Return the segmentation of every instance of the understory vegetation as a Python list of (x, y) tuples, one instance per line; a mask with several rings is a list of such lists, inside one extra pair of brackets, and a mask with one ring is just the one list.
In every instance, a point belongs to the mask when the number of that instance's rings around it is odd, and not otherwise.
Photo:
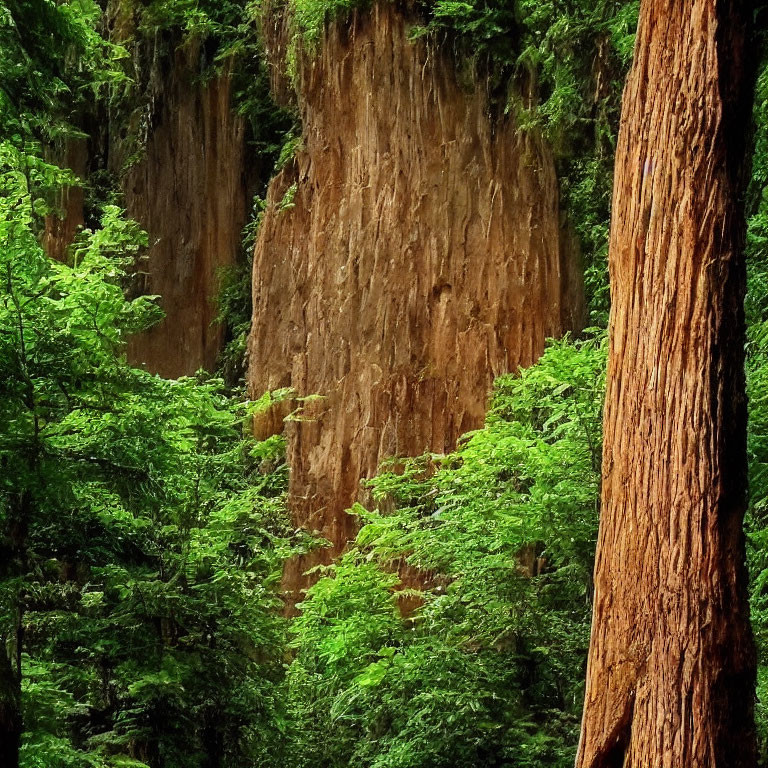
[(597, 528), (601, 417), (605, 346), (601, 336), (588, 341), (552, 343), (539, 364), (515, 376), (498, 378), (485, 428), (465, 436), (454, 454), (402, 460), (370, 482), (374, 500), (389, 513), (355, 507), (363, 525), (355, 543), (310, 590), (291, 631), (296, 656), (288, 671), (288, 697), (297, 765), (403, 767), (436, 766), (569, 766), (575, 756), (590, 619), (590, 582)]
[(40, 161), (1, 146), (3, 195), (0, 199), (0, 239), (4, 289), (0, 303), (0, 509), (3, 521), (0, 632), (4, 642), (0, 686), (20, 696), (25, 730), (21, 764), (30, 766), (205, 765), (206, 755), (222, 752), (233, 765), (266, 753), (277, 706), (272, 689), (282, 675), (285, 622), (280, 614), (279, 579), (281, 564), (292, 550), (282, 497), (287, 474), (281, 437), (258, 443), (248, 434), (249, 406), (226, 394), (221, 381), (207, 376), (169, 381), (128, 366), (120, 349), (126, 336), (158, 319), (152, 297), (125, 300), (122, 284), (124, 263), (146, 237), (116, 209), (106, 209), (99, 230), (82, 234), (69, 265), (47, 259), (35, 236), (30, 184)]
[[(72, 246), (67, 263), (49, 260), (40, 242), (58, 190), (76, 179), (50, 161), (49, 147), (83, 131), (79, 118), (90, 101), (131, 113), (147, 109), (129, 51), (159, 38), (168, 51), (196, 39), (212, 69), (234, 60), (240, 84), (236, 104), (252, 123), (252, 145), (267, 168), (298, 142), (295, 118), (269, 101), (255, 3), (136, 2), (138, 24), (133, 41), (107, 41), (100, 6), (88, 0), (1, 0), (0, 7), (0, 649), (0, 720), (22, 729), (21, 765), (25, 768), (242, 768), (281, 766), (344, 768), (564, 768), (573, 764), (583, 693), (598, 516), (608, 294), (606, 257), (613, 156), (622, 80), (630, 59), (638, 2), (529, 0), (423, 3), (412, 34), (447, 48), (487, 82), (494, 106), (529, 130), (542, 130), (556, 149), (565, 205), (582, 246), (593, 327), (578, 338), (551, 341), (539, 364), (496, 380), (485, 427), (465, 436), (452, 454), (391, 460), (370, 483), (371, 505), (350, 510), (360, 521), (359, 535), (337, 563), (320, 567), (295, 619), (284, 615), (280, 583), (284, 561), (318, 543), (292, 529), (284, 504), (288, 473), (283, 437), (253, 438), (250, 419), (266, 402), (249, 402), (238, 385), (251, 310), (248, 260), (224, 279), (219, 316), (231, 329), (220, 373), (166, 381), (127, 364), (125, 340), (161, 319), (154, 297), (129, 298), (126, 273), (147, 244), (146, 235), (116, 206), (94, 194), (95, 217)], [(756, 142), (750, 191), (747, 295), (750, 483), (748, 531), (753, 623), (760, 658), (758, 720), (762, 766), (768, 760), (768, 67), (762, 68), (755, 99)], [(302, 45), (318, 44), (327, 21), (360, 6), (357, 0), (291, 0)], [(244, 250), (251, 248), (261, 206), (257, 196)], [(535, 104), (520, 99), (520, 84), (535, 84)]]

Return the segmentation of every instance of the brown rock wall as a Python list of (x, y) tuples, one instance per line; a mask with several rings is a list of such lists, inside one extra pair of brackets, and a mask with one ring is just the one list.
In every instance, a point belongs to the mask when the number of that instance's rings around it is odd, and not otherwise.
[[(193, 373), (201, 367), (212, 371), (223, 342), (223, 329), (213, 323), (217, 311), (214, 302), (219, 289), (219, 269), (234, 264), (241, 249), (241, 232), (248, 216), (252, 183), (258, 174), (257, 161), (246, 154), (244, 120), (231, 109), (231, 74), (225, 71), (212, 78), (202, 76), (202, 52), (194, 43), (174, 49), (175, 43), (154, 43), (136, 37), (133, 6), (120, 1), (111, 3), (108, 14), (112, 38), (124, 41), (133, 51), (137, 81), (144, 90), (137, 105), (120, 105), (128, 114), (102, 115), (102, 126), (92, 126), (90, 139), (69, 139), (57, 154), (57, 161), (87, 181), (88, 173), (104, 165), (120, 178), (127, 215), (137, 220), (148, 233), (150, 245), (146, 258), (136, 265), (131, 292), (158, 295), (167, 317), (155, 327), (130, 339), (127, 350), (129, 361), (169, 378)], [(48, 215), (43, 239), (47, 253), (62, 260), (84, 218), (84, 187), (73, 186), (63, 189), (56, 203), (59, 215)], [(124, 172), (128, 154), (138, 149), (136, 137), (145, 142), (136, 164)], [(92, 114), (89, 123), (99, 123)]]
[[(354, 519), (343, 513), (359, 495), (360, 479), (373, 476), (382, 457), (450, 451), (462, 433), (481, 426), (493, 377), (532, 363), (541, 354), (546, 339), (578, 326), (583, 313), (581, 278), (560, 221), (558, 186), (551, 154), (538, 136), (518, 133), (511, 118), (492, 120), (484, 90), (467, 91), (457, 82), (453, 61), (421, 42), (409, 43), (405, 16), (388, 2), (330, 28), (316, 57), (305, 57), (300, 64), (298, 101), (304, 128), (304, 145), (292, 165), (273, 180), (254, 258), (254, 320), (250, 343), (249, 385), (256, 396), (269, 387), (293, 386), (300, 395), (322, 395), (305, 407), (301, 420), (289, 422), (290, 501), (297, 523), (322, 533), (334, 545), (325, 558), (340, 551), (355, 531)], [(308, 558), (292, 565), (285, 576), (288, 589), (299, 588)]]
[[(51, 258), (61, 261), (66, 260), (68, 248), (84, 223), (84, 188), (79, 184), (61, 187), (54, 202), (56, 211), (46, 216), (43, 237), (43, 246), (46, 252)], [(62, 168), (71, 169), (78, 179), (82, 179), (87, 175), (88, 149), (86, 138), (66, 138), (60, 152), (53, 150), (53, 161)]]
[(145, 155), (123, 180), (127, 212), (149, 232), (150, 244), (146, 272), (138, 286), (142, 293), (158, 294), (167, 318), (147, 332), (133, 337), (128, 344), (128, 359), (164, 376), (173, 377), (193, 373), (200, 367), (213, 371), (222, 343), (222, 327), (213, 324), (219, 269), (235, 263), (248, 210), (248, 195), (245, 150), (245, 125), (230, 108), (230, 77), (225, 73), (201, 84), (196, 77), (196, 66), (179, 50), (165, 90), (157, 122), (148, 139)]

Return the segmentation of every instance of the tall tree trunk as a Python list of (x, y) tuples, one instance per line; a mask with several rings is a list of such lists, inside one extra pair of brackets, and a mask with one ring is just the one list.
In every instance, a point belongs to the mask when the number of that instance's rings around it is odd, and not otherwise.
[(0, 648), (0, 765), (4, 768), (17, 768), (19, 764), (19, 753), (22, 728), (22, 722), (20, 692), (20, 682), (12, 660), (6, 650), (6, 643), (1, 643)]
[[(12, 617), (13, 626), (5, 626), (0, 637), (0, 768), (18, 768), (23, 724), (21, 687), (22, 681), (22, 660), (24, 637), (23, 619), (24, 611), (21, 588), (17, 586), (8, 597), (13, 608), (8, 618)], [(27, 541), (33, 498), (28, 488), (24, 488), (21, 492), (12, 496), (5, 522), (4, 530), (0, 531), (0, 580), (16, 580), (28, 571)], [(33, 458), (29, 459), (28, 470), (33, 477), (38, 466), (37, 451)]]
[(749, 623), (742, 526), (746, 483), (746, 418), (743, 368), (744, 216), (739, 203), (744, 173), (744, 132), (749, 123), (748, 75), (744, 61), (748, 0), (642, 0), (634, 64), (626, 87), (616, 167), (610, 253), (612, 304), (603, 463), (602, 512), (595, 570), (595, 600), (583, 722), (576, 768), (740, 768), (755, 765), (753, 706), (755, 659)]

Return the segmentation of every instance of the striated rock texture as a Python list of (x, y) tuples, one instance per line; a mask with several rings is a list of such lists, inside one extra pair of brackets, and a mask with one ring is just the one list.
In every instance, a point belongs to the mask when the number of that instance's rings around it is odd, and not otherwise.
[[(343, 513), (360, 494), (360, 479), (373, 476), (382, 457), (450, 451), (461, 434), (482, 425), (492, 378), (532, 363), (541, 354), (546, 338), (579, 326), (582, 315), (582, 287), (575, 255), (561, 231), (557, 183), (552, 157), (538, 136), (518, 134), (511, 119), (491, 120), (485, 92), (461, 88), (453, 60), (433, 49), (407, 40), (407, 19), (388, 2), (330, 28), (316, 56), (304, 56), (299, 65), (298, 102), (304, 129), (303, 146), (292, 165), (273, 179), (254, 257), (254, 320), (249, 345), (249, 383), (252, 393), (290, 385), (301, 395), (322, 395), (304, 407), (301, 420), (289, 422), (290, 502), (297, 524), (322, 533), (334, 545), (321, 556), (336, 555), (355, 533), (355, 519)], [(293, 591), (304, 584), (301, 574), (317, 557), (292, 564), (286, 574), (286, 588)], [(270, 51), (280, 53), (284, 19), (272, 18)], [(278, 92), (286, 87), (277, 77)]]
[(178, 50), (142, 160), (128, 172), (123, 182), (127, 212), (148, 231), (150, 242), (148, 258), (136, 287), (141, 293), (158, 294), (167, 318), (146, 333), (133, 337), (128, 346), (128, 359), (168, 378), (193, 373), (199, 368), (213, 369), (223, 341), (221, 326), (213, 325), (219, 269), (235, 262), (248, 210), (249, 195), (245, 156), (245, 128), (243, 120), (234, 114), (230, 105), (230, 79), (226, 72), (201, 85), (196, 76), (197, 68), (183, 51)]
[[(192, 373), (201, 367), (212, 371), (223, 342), (223, 327), (213, 324), (220, 268), (234, 264), (240, 252), (241, 232), (248, 216), (253, 182), (258, 176), (258, 162), (246, 154), (246, 122), (234, 113), (231, 103), (231, 73), (226, 70), (216, 76), (204, 75), (206, 52), (193, 43), (182, 46), (167, 34), (150, 41), (136, 32), (135, 6), (122, 0), (112, 1), (107, 12), (112, 39), (122, 41), (132, 50), (139, 104), (124, 104), (111, 115), (88, 116), (90, 139), (69, 140), (58, 153), (61, 164), (86, 180), (89, 172), (108, 169), (119, 181), (127, 214), (138, 221), (149, 234), (150, 249), (136, 269), (130, 290), (137, 294), (158, 294), (167, 318), (149, 331), (131, 338), (127, 351), (130, 362), (170, 378)], [(47, 217), (44, 244), (50, 256), (62, 260), (84, 218), (84, 190), (79, 185), (66, 188), (56, 202), (60, 215)], [(137, 152), (138, 161), (125, 171), (131, 152)]]
[[(43, 246), (50, 257), (62, 261), (66, 259), (68, 249), (84, 222), (84, 190), (80, 184), (62, 187), (54, 203), (56, 211), (46, 216), (43, 237)], [(87, 175), (88, 155), (87, 141), (82, 138), (68, 138), (63, 142), (63, 146), (58, 152), (54, 151), (53, 161), (64, 168), (71, 169), (78, 179), (82, 179)]]

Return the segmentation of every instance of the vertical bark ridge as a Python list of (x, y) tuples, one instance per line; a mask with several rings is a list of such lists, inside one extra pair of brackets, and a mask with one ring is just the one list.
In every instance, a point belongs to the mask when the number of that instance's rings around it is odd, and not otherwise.
[(612, 308), (604, 435), (602, 510), (595, 570), (595, 600), (584, 715), (576, 768), (740, 768), (755, 765), (753, 718), (754, 653), (749, 625), (742, 526), (746, 483), (746, 420), (743, 367), (744, 219), (740, 204), (744, 159), (744, 132), (749, 123), (748, 78), (744, 59), (747, 3), (734, 0), (642, 0), (634, 64), (626, 88), (617, 156), (610, 250)]

